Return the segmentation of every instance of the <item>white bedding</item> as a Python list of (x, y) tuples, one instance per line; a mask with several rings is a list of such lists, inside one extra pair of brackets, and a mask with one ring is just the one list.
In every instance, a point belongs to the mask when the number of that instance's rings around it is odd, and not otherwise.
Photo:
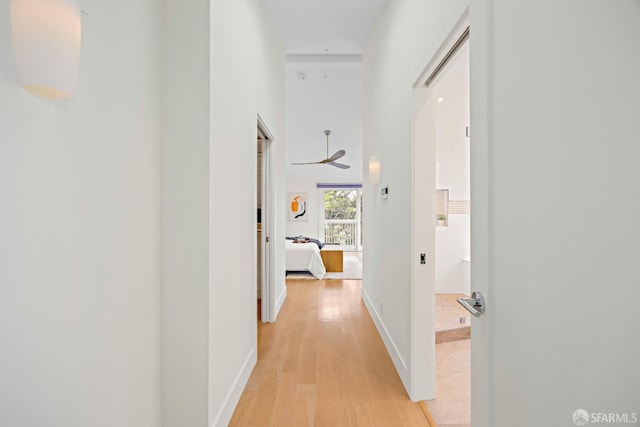
[(310, 271), (316, 278), (321, 279), (325, 276), (326, 272), (324, 264), (320, 255), (320, 251), (318, 247), (315, 243), (295, 243), (291, 240), (286, 240), (286, 271)]

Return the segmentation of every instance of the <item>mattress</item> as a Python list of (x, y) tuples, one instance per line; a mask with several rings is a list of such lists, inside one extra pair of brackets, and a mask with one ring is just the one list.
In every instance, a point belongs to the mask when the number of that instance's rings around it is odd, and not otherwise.
[(326, 272), (324, 264), (320, 255), (320, 251), (317, 244), (313, 243), (295, 243), (290, 240), (286, 240), (286, 258), (285, 265), (287, 271), (308, 271), (316, 277), (316, 278), (321, 279), (325, 276)]

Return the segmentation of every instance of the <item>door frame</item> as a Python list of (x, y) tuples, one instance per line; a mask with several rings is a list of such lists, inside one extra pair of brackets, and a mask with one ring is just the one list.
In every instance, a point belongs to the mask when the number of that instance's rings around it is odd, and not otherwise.
[[(276, 306), (276, 299), (274, 285), (274, 258), (271, 252), (270, 238), (275, 225), (274, 218), (275, 214), (274, 209), (275, 204), (273, 198), (275, 193), (272, 188), (273, 184), (272, 167), (272, 145), (275, 139), (267, 126), (259, 114), (257, 116), (257, 129), (263, 139), (261, 188), (256, 189), (261, 195), (261, 218), (262, 228), (260, 246), (261, 244), (261, 272), (261, 321), (264, 323), (270, 323), (275, 322)], [(257, 265), (257, 250), (256, 252), (254, 265)]]
[[(435, 340), (435, 207), (434, 199), (435, 189), (435, 124), (432, 118), (434, 112), (432, 90), (426, 86), (427, 81), (431, 78), (470, 26), (469, 8), (466, 8), (456, 24), (446, 36), (435, 54), (428, 61), (414, 84), (414, 111), (412, 153), (412, 245), (411, 300), (411, 386), (410, 395), (412, 401), (431, 400), (435, 398), (436, 349)], [(422, 265), (421, 260), (423, 253), (426, 257), (426, 263)], [(433, 168), (424, 168), (425, 164), (432, 164)]]

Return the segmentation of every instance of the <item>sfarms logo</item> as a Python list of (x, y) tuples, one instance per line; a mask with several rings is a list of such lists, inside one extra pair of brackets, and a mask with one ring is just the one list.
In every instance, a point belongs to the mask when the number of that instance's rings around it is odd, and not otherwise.
[(575, 425), (583, 426), (588, 423), (599, 424), (597, 423), (608, 424), (623, 424), (627, 423), (632, 424), (637, 423), (639, 418), (638, 413), (635, 412), (631, 413), (595, 412), (590, 413), (583, 409), (579, 409), (574, 412), (572, 418)]
[(589, 414), (586, 410), (582, 409), (578, 409), (573, 413), (573, 417), (572, 417), (575, 424), (579, 426), (583, 426), (589, 422)]

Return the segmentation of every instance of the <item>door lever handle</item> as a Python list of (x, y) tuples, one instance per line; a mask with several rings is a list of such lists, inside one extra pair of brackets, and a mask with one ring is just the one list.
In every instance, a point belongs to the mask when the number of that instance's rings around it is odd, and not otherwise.
[(474, 317), (480, 317), (485, 311), (485, 301), (483, 295), (479, 292), (473, 292), (470, 298), (467, 299), (463, 298), (458, 298), (457, 301), (460, 304), (471, 313)]

